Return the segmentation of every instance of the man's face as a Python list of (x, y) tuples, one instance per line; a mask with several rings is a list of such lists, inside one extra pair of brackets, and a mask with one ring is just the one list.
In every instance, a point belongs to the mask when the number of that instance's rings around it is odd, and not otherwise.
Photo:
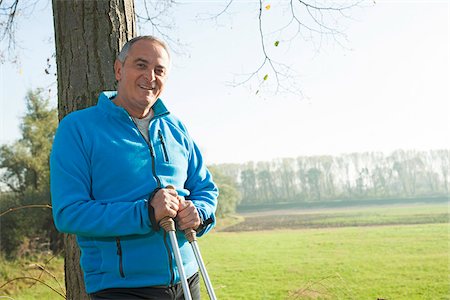
[(157, 43), (147, 40), (139, 40), (132, 45), (127, 57), (124, 63), (116, 60), (114, 67), (116, 80), (118, 81), (118, 97), (129, 107), (136, 109), (140, 109), (145, 108), (154, 104), (163, 90), (167, 75), (169, 64), (169, 56), (163, 47)]

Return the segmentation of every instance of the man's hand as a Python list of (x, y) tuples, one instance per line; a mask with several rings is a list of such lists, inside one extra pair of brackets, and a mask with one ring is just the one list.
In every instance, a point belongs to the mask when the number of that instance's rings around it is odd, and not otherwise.
[(167, 216), (172, 217), (170, 218), (175, 218), (180, 207), (180, 203), (179, 198), (177, 192), (173, 189), (160, 189), (154, 196), (150, 204), (154, 208), (155, 219), (158, 224), (160, 220)]
[(182, 197), (178, 197), (179, 199), (179, 209), (178, 214), (176, 218), (177, 224), (178, 229), (183, 230), (191, 228), (195, 230), (200, 226), (201, 220), (198, 212), (192, 201), (186, 200)]

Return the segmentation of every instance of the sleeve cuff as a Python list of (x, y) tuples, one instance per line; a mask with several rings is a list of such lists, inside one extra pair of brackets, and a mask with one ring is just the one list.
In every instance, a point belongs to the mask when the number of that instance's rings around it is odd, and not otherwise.
[(201, 224), (199, 226), (196, 230), (198, 236), (202, 235), (207, 227), (214, 222), (214, 219), (212, 217), (205, 219), (205, 217), (203, 213), (203, 211), (199, 210), (199, 215), (201, 220)]
[(152, 229), (155, 231), (159, 231), (160, 230), (160, 226), (159, 225), (156, 221), (154, 209), (152, 205), (151, 206), (151, 201), (156, 193), (162, 188), (157, 188), (150, 194), (148, 204), (148, 213)]

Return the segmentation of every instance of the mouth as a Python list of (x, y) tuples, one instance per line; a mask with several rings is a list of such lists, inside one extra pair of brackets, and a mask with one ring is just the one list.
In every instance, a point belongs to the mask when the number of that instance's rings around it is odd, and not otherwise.
[(154, 85), (144, 85), (140, 84), (139, 86), (138, 84), (139, 87), (146, 90), (151, 90), (149, 91), (154, 90), (156, 89), (156, 85), (152, 84)]

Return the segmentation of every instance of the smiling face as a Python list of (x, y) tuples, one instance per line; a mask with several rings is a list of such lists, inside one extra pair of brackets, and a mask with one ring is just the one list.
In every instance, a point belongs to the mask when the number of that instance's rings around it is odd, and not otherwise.
[(114, 65), (116, 81), (118, 81), (117, 96), (114, 100), (116, 104), (125, 108), (132, 116), (140, 118), (145, 117), (150, 111), (151, 107), (156, 101), (164, 88), (167, 76), (170, 59), (166, 51), (163, 46), (154, 41), (142, 39), (136, 42), (132, 45), (124, 62), (117, 60)]

